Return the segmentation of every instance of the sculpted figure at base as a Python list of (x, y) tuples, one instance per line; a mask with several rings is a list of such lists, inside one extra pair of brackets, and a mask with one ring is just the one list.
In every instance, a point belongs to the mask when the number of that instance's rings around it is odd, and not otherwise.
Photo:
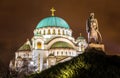
[(94, 42), (97, 43), (101, 43), (102, 42), (102, 38), (100, 32), (99, 31), (97, 19), (94, 18), (94, 13), (90, 13), (90, 16), (87, 21), (86, 26), (86, 30), (88, 34), (88, 43), (92, 43), (92, 39), (94, 39)]

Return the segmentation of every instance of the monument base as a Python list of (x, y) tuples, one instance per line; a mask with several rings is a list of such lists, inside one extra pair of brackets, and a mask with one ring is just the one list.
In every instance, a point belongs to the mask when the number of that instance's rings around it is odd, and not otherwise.
[(105, 51), (104, 46), (104, 44), (100, 44), (90, 43), (89, 45), (88, 43), (88, 48), (95, 48), (99, 50)]

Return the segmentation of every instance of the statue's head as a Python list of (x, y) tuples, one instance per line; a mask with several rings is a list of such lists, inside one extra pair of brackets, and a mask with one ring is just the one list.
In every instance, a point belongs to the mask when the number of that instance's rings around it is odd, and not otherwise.
[(94, 18), (94, 13), (90, 13), (90, 17)]

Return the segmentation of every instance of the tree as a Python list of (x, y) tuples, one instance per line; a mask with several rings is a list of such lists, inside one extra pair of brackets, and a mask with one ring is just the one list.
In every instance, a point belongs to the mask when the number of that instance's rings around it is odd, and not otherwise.
[(120, 57), (118, 56), (110, 56), (106, 55), (103, 51), (97, 50), (93, 48), (91, 49), (89, 49), (84, 52), (86, 53), (81, 54), (78, 56), (70, 60), (63, 63), (60, 63), (48, 69), (43, 71), (40, 73), (35, 73), (29, 76), (28, 78), (120, 78)]

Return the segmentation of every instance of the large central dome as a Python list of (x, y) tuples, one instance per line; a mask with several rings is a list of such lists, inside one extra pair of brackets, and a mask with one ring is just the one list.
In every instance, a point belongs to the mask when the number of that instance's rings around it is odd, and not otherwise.
[(54, 16), (50, 16), (50, 17), (45, 18), (41, 20), (38, 24), (36, 28), (50, 27), (60, 27), (69, 29), (70, 28), (66, 21), (63, 19), (59, 17)]

